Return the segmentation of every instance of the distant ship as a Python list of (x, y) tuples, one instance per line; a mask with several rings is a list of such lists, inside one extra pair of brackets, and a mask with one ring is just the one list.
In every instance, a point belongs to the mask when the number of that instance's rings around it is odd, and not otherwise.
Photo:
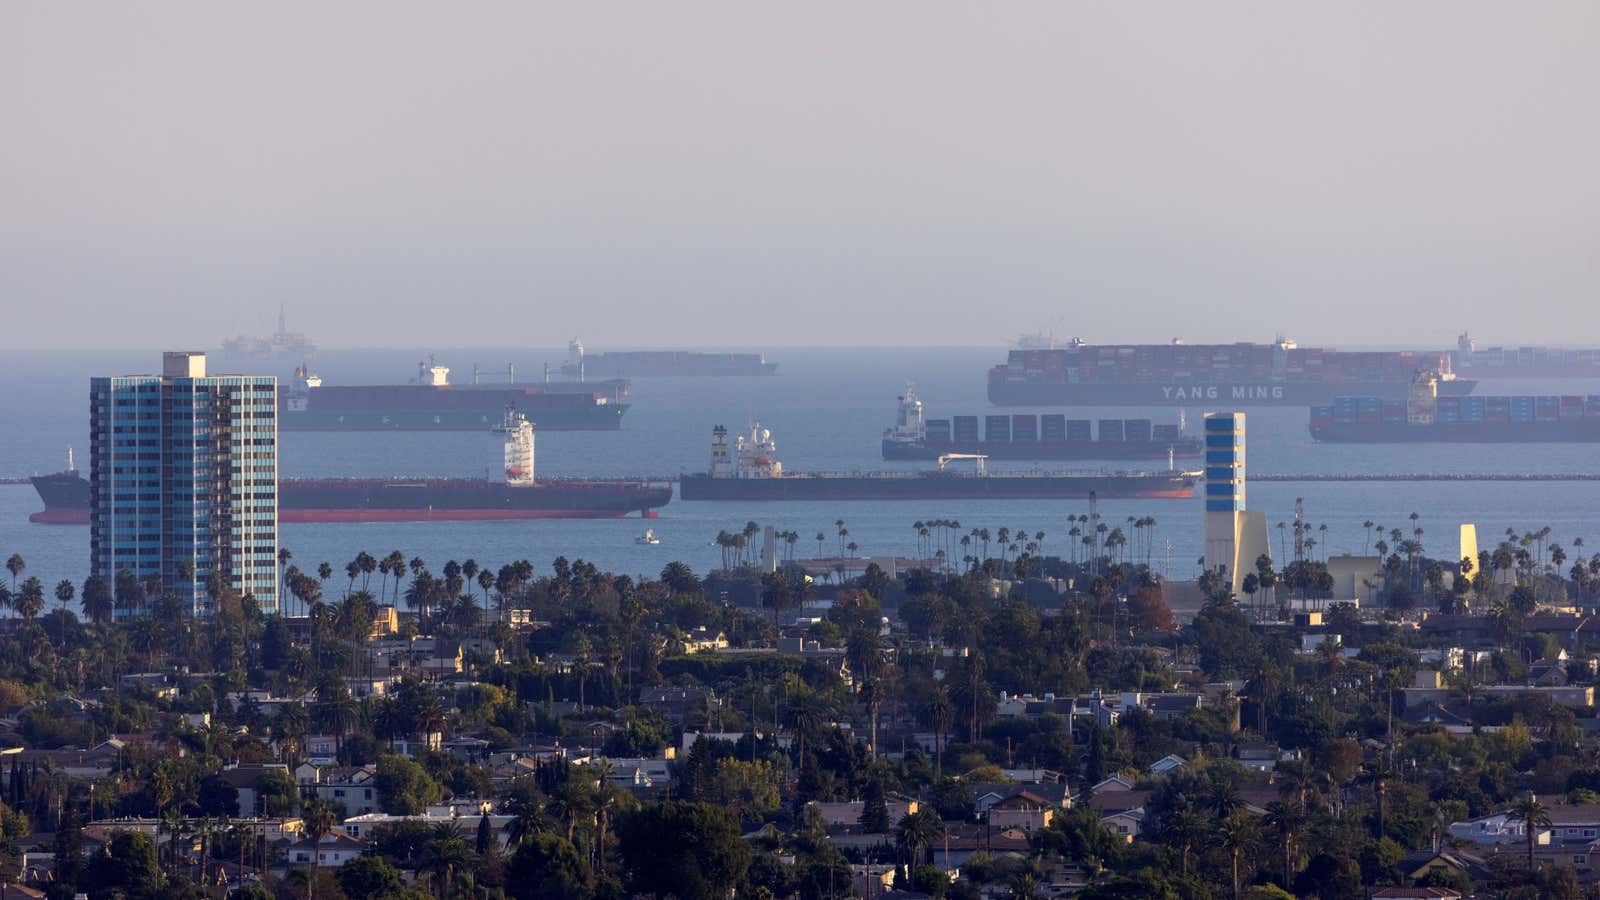
[(1452, 355), (1453, 369), (1460, 375), (1481, 378), (1600, 378), (1600, 349), (1589, 348), (1573, 349), (1541, 346), (1493, 347), (1480, 348), (1465, 331), (1458, 337), (1457, 348)]
[[(939, 469), (930, 471), (839, 474), (786, 472), (775, 458), (775, 444), (769, 431), (754, 423), (747, 434), (729, 444), (725, 426), (714, 427), (709, 472), (680, 477), (679, 489), (682, 500), (798, 501), (803, 500), (862, 501), (902, 500), (1011, 499), (1019, 500), (1103, 498), (1192, 498), (1196, 476), (1192, 473), (1105, 472), (1101, 473), (988, 473), (982, 454), (947, 454), (939, 458)], [(946, 469), (946, 463), (960, 460), (974, 462), (975, 472), (961, 473)]]
[(569, 342), (567, 361), (560, 366), (562, 374), (582, 380), (597, 376), (622, 378), (662, 376), (774, 376), (778, 363), (767, 363), (762, 355), (750, 353), (715, 353), (684, 351), (612, 351), (595, 354), (586, 353), (582, 342), (576, 338)]
[(1310, 430), (1315, 441), (1342, 443), (1600, 443), (1600, 396), (1496, 396), (1436, 397), (1431, 383), (1424, 378), (1415, 386), (1408, 401), (1388, 401), (1373, 397), (1338, 397), (1331, 406), (1318, 406), (1311, 409)]
[(626, 381), (614, 380), (578, 385), (570, 382), (477, 384), (455, 385), (449, 382), (449, 367), (419, 363), (417, 380), (407, 384), (329, 386), (303, 366), (297, 368), (293, 380), (279, 391), (279, 427), (286, 430), (475, 430), (494, 426), (509, 408), (524, 414), (542, 430), (617, 430), (630, 404), (619, 401), (629, 393)]
[(1007, 362), (989, 370), (987, 395), (992, 404), (1007, 406), (1183, 405), (1306, 405), (1330, 402), (1335, 395), (1368, 395), (1403, 401), (1409, 384), (1420, 370), (1439, 373), (1441, 394), (1454, 396), (1470, 394), (1475, 382), (1454, 377), (1449, 354), (1402, 351), (1355, 352), (1301, 347), (1282, 338), (1271, 344), (1186, 345), (1176, 340), (1168, 344), (1095, 346), (1074, 338), (1068, 345), (1011, 350)]
[(276, 332), (269, 338), (247, 336), (242, 334), (223, 340), (220, 346), (220, 355), (237, 359), (262, 360), (303, 360), (314, 354), (317, 348), (303, 333), (288, 331), (285, 306), (280, 304)]
[[(278, 484), (278, 521), (285, 523), (318, 523), (505, 520), (555, 518), (620, 518), (634, 511), (652, 519), (657, 508), (667, 505), (672, 497), (672, 484), (622, 480), (534, 479), (534, 427), (522, 416), (513, 414), (505, 418), (497, 430), (505, 431), (505, 481), (463, 478), (282, 478)], [(30, 479), (46, 508), (29, 516), (31, 522), (46, 524), (88, 524), (90, 499), (89, 482), (73, 467), (63, 472)]]
[(895, 425), (883, 431), (882, 458), (886, 460), (931, 460), (950, 453), (979, 454), (996, 459), (1043, 460), (1095, 460), (1187, 458), (1200, 456), (1202, 443), (1198, 437), (1183, 435), (1178, 424), (1153, 424), (1150, 419), (1099, 419), (1099, 439), (1095, 439), (1092, 419), (1067, 419), (1063, 414), (989, 415), (984, 418), (985, 434), (979, 438), (977, 416), (956, 416), (952, 419), (925, 419), (922, 404), (912, 385), (900, 399)]

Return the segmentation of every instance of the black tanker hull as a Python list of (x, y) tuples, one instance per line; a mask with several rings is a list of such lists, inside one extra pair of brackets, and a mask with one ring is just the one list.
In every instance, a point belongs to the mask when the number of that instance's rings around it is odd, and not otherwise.
[[(1048, 381), (1013, 381), (993, 376), (988, 383), (988, 400), (996, 406), (1193, 406), (1210, 404), (1237, 405), (1329, 405), (1336, 396), (1368, 396), (1391, 400), (1406, 400), (1410, 385), (1402, 382), (1336, 382), (1224, 383), (1072, 383)], [(1439, 396), (1466, 396), (1477, 386), (1473, 380), (1457, 379), (1438, 383)]]
[(792, 475), (775, 478), (713, 478), (707, 475), (683, 476), (678, 486), (682, 500), (737, 501), (839, 501), (908, 500), (1085, 499), (1092, 493), (1101, 498), (1184, 498), (1193, 496), (1194, 478), (1182, 474), (1130, 475), (950, 475), (930, 473), (906, 476), (816, 476)]
[(887, 460), (934, 460), (945, 453), (984, 454), (994, 460), (1152, 460), (1167, 459), (1169, 448), (1177, 458), (1196, 457), (1201, 454), (1201, 442), (1195, 437), (1186, 437), (1171, 441), (1059, 441), (1015, 441), (1007, 442), (959, 441), (910, 443), (885, 439), (882, 443), (882, 459)]

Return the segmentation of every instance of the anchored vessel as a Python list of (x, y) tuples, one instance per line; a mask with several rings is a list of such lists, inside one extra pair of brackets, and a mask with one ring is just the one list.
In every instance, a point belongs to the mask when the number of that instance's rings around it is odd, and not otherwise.
[(617, 430), (629, 405), (619, 400), (627, 394), (627, 382), (613, 381), (582, 385), (552, 383), (531, 385), (514, 383), (453, 385), (449, 382), (449, 367), (420, 363), (417, 380), (409, 384), (329, 386), (303, 366), (297, 369), (289, 386), (279, 392), (279, 427), (288, 430), (476, 430), (494, 426), (509, 406), (527, 417), (543, 430)]
[[(508, 413), (496, 430), (505, 433), (505, 481), (463, 478), (374, 479), (366, 478), (280, 479), (278, 493), (280, 523), (341, 522), (460, 521), (559, 518), (619, 518), (636, 511), (649, 518), (673, 497), (670, 483), (617, 480), (558, 479), (534, 480), (534, 428), (520, 413)], [(31, 479), (46, 509), (30, 516), (30, 521), (48, 524), (88, 524), (89, 514), (89, 484), (70, 463), (67, 471)]]
[(1406, 401), (1390, 401), (1375, 397), (1337, 397), (1332, 405), (1311, 407), (1310, 434), (1318, 441), (1352, 443), (1577, 443), (1600, 442), (1600, 396), (1492, 396), (1438, 397), (1434, 379), (1425, 377), (1418, 380)]
[(951, 419), (925, 419), (921, 401), (916, 397), (914, 384), (900, 397), (895, 426), (884, 430), (881, 456), (886, 460), (931, 460), (950, 453), (982, 454), (994, 459), (1067, 460), (1161, 459), (1170, 457), (1199, 457), (1201, 450), (1200, 438), (1182, 435), (1180, 424), (1153, 424), (1150, 419), (1099, 419), (1097, 440), (1090, 419), (1068, 419), (1062, 414), (987, 415), (984, 419), (984, 435), (980, 440), (977, 416), (956, 416)]
[(1401, 401), (1418, 370), (1438, 371), (1442, 395), (1469, 395), (1476, 382), (1453, 377), (1448, 354), (1402, 351), (1354, 352), (1302, 347), (1284, 338), (1270, 344), (1187, 345), (1177, 341), (1162, 345), (1091, 345), (1074, 338), (1068, 345), (1011, 350), (1007, 363), (992, 368), (988, 377), (988, 398), (995, 405), (1182, 405), (1217, 402), (1232, 405), (1301, 405), (1330, 402), (1335, 395), (1366, 395)]
[[(938, 458), (939, 468), (931, 471), (839, 474), (787, 472), (775, 457), (775, 444), (769, 431), (754, 423), (747, 434), (728, 443), (728, 430), (722, 425), (714, 427), (709, 472), (681, 477), (678, 487), (683, 500), (886, 500), (945, 499), (1072, 499), (1089, 497), (1183, 498), (1193, 496), (1194, 473), (1089, 472), (1083, 473), (1051, 472), (988, 473), (984, 454), (944, 454)], [(945, 468), (948, 461), (969, 460), (977, 464), (974, 473), (964, 473)]]
[(684, 351), (611, 351), (595, 354), (587, 354), (581, 341), (575, 338), (569, 342), (567, 361), (561, 366), (561, 373), (581, 380), (594, 376), (625, 377), (658, 376), (713, 376), (774, 375), (778, 364), (765, 362), (763, 355), (750, 353), (715, 353)]
[(264, 360), (275, 359), (303, 359), (314, 353), (317, 348), (303, 333), (288, 330), (286, 322), (286, 308), (281, 303), (277, 321), (277, 330), (269, 337), (249, 336), (240, 334), (222, 341), (220, 347), (220, 355), (240, 359)]
[(1600, 378), (1600, 349), (1533, 346), (1506, 347), (1498, 346), (1479, 348), (1468, 333), (1463, 332), (1458, 339), (1456, 351), (1452, 355), (1453, 368), (1459, 375), (1483, 378)]

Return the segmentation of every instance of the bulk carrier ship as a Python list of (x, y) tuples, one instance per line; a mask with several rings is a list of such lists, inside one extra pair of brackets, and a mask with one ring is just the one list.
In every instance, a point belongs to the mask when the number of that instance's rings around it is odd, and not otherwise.
[[(634, 511), (648, 518), (672, 500), (672, 484), (621, 480), (535, 479), (534, 428), (521, 414), (508, 413), (497, 430), (505, 432), (505, 481), (465, 478), (284, 478), (278, 483), (278, 518), (281, 523), (317, 523), (504, 520), (556, 518), (621, 518)], [(30, 479), (46, 509), (29, 516), (31, 522), (46, 524), (88, 524), (90, 501), (89, 483), (70, 463), (67, 471)]]
[(568, 357), (561, 367), (562, 374), (582, 380), (595, 376), (624, 378), (659, 376), (770, 376), (776, 373), (777, 363), (767, 363), (762, 355), (749, 353), (714, 353), (687, 351), (612, 351), (595, 354), (587, 354), (581, 341), (575, 338), (568, 344)]
[(1456, 396), (1470, 394), (1476, 382), (1454, 378), (1448, 354), (1404, 351), (1351, 352), (1320, 348), (1302, 348), (1284, 338), (1270, 344), (1187, 345), (1177, 341), (1162, 345), (1091, 345), (1074, 338), (1068, 345), (1011, 350), (1007, 363), (992, 368), (988, 377), (988, 399), (1001, 406), (1174, 405), (1217, 403), (1232, 405), (1305, 405), (1331, 402), (1335, 395), (1366, 395), (1404, 401), (1409, 385), (1419, 371), (1439, 372), (1441, 394)]
[[(753, 423), (748, 435), (738, 437), (730, 446), (726, 427), (718, 425), (713, 431), (709, 472), (682, 476), (678, 484), (682, 500), (800, 501), (805, 500), (863, 501), (867, 500), (1050, 499), (1117, 498), (1192, 498), (1197, 473), (1090, 472), (1086, 473), (1041, 472), (989, 473), (982, 454), (945, 454), (938, 458), (939, 469), (931, 471), (840, 474), (786, 472), (775, 458), (775, 445), (770, 432)], [(970, 460), (977, 465), (973, 473), (959, 473), (945, 468), (947, 461)]]
[(1316, 441), (1340, 443), (1600, 443), (1600, 396), (1494, 396), (1438, 397), (1434, 379), (1422, 377), (1414, 386), (1407, 401), (1389, 401), (1374, 397), (1339, 397), (1330, 405), (1311, 408), (1310, 433)]
[(1063, 414), (989, 415), (984, 418), (984, 437), (978, 438), (978, 416), (956, 416), (951, 419), (925, 419), (922, 405), (912, 384), (900, 398), (895, 425), (883, 431), (882, 458), (886, 460), (931, 460), (950, 453), (981, 454), (994, 459), (1042, 460), (1102, 460), (1198, 457), (1202, 451), (1200, 438), (1181, 434), (1181, 424), (1153, 424), (1150, 419), (1099, 419), (1096, 440), (1091, 419), (1067, 419)]
[(422, 363), (416, 380), (409, 384), (328, 386), (302, 366), (296, 370), (293, 381), (279, 393), (279, 427), (287, 430), (476, 430), (494, 426), (509, 407), (531, 419), (542, 430), (618, 430), (629, 405), (620, 400), (628, 394), (628, 384), (621, 380), (579, 385), (571, 383), (454, 385), (449, 382), (449, 367)]

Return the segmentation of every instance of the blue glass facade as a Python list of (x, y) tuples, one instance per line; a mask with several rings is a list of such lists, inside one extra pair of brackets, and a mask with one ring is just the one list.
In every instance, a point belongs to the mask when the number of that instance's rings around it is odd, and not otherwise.
[[(169, 354), (167, 374), (92, 378), (90, 388), (90, 480), (91, 569), (113, 584), (121, 571), (145, 583), (155, 580), (202, 616), (209, 612), (211, 575), (243, 594), (253, 595), (265, 613), (277, 609), (277, 474), (276, 379), (269, 376), (205, 375), (203, 361), (194, 366)], [(118, 609), (118, 616), (136, 614), (136, 610)]]
[(1241, 413), (1208, 413), (1204, 420), (1205, 466), (1205, 508), (1207, 512), (1235, 512), (1245, 510), (1245, 415)]

